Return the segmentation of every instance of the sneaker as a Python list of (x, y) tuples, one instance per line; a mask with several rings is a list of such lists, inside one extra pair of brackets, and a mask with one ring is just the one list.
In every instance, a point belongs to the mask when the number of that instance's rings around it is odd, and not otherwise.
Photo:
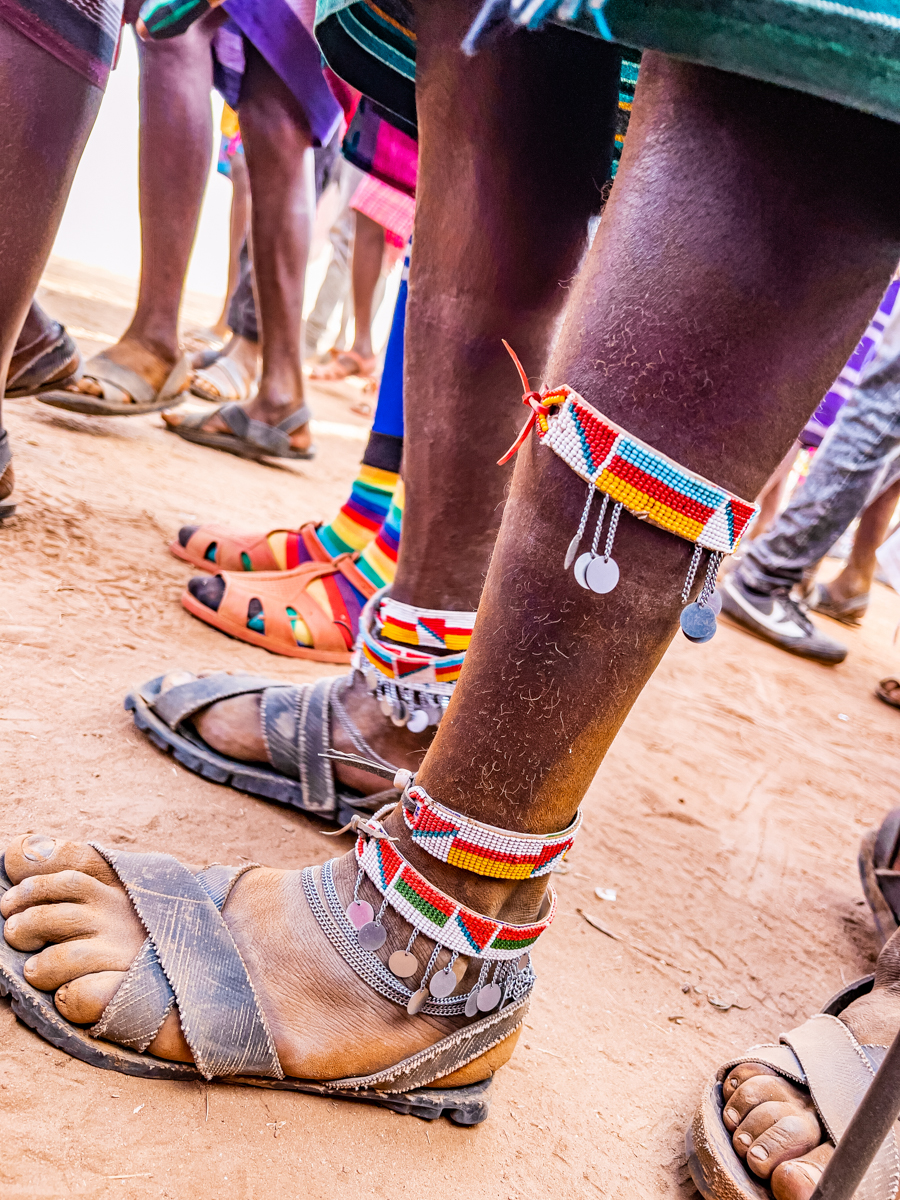
[(748, 590), (735, 570), (719, 583), (723, 613), (749, 632), (794, 654), (828, 664), (840, 663), (847, 657), (848, 648), (820, 632), (808, 617), (802, 606), (790, 596), (789, 589), (779, 589), (766, 596)]

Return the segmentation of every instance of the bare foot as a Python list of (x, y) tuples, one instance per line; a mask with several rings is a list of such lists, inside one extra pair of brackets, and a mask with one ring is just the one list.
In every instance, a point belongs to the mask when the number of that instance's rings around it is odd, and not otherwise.
[[(734, 1150), (756, 1176), (769, 1181), (776, 1200), (807, 1200), (812, 1193), (833, 1150), (806, 1089), (787, 1081), (762, 1064), (744, 1063), (733, 1069), (724, 1081), (725, 1108), (722, 1116), (726, 1127), (733, 1135)], [(900, 1027), (900, 930), (883, 947), (877, 963), (874, 991), (849, 1005), (839, 1016), (861, 1044), (889, 1046)]]
[[(416, 772), (435, 734), (435, 727), (430, 727), (418, 735), (403, 727), (394, 726), (382, 713), (367, 690), (362, 676), (357, 672), (341, 700), (351, 720), (367, 743), (385, 761)], [(207, 744), (222, 754), (247, 762), (268, 762), (261, 722), (261, 695), (255, 694), (226, 699), (210, 706), (193, 718), (194, 727)], [(339, 782), (365, 795), (372, 795), (385, 789), (385, 778), (339, 763), (334, 770)], [(360, 753), (338, 720), (332, 720), (331, 747), (350, 755)], [(161, 685), (161, 692), (195, 678), (187, 671), (174, 671), (166, 675)]]
[[(300, 872), (258, 868), (238, 879), (223, 909), (223, 916), (246, 966), (271, 1031), (284, 1073), (306, 1079), (329, 1079), (366, 1074), (390, 1066), (427, 1047), (466, 1022), (465, 1018), (409, 1017), (405, 1010), (368, 987), (332, 948), (310, 910), (303, 891)], [(56, 1007), (65, 1018), (79, 1025), (95, 1024), (110, 1001), (146, 935), (122, 886), (101, 856), (89, 846), (32, 834), (14, 841), (5, 852), (5, 870), (15, 885), (0, 900), (7, 943), (32, 955), (24, 965), (25, 977), (35, 988), (55, 994)], [(193, 1061), (177, 1012), (172, 1010), (148, 1050), (166, 1060)], [(487, 1078), (512, 1053), (516, 1032), (473, 1063), (443, 1080), (457, 1086)], [(389, 907), (382, 920), (388, 936), (382, 955), (407, 946), (411, 927)], [(357, 871), (352, 853), (334, 862), (334, 879), (342, 904), (350, 903)], [(423, 971), (434, 945), (420, 936), (412, 949)], [(373, 903), (381, 902), (376, 890), (365, 880), (359, 896)], [(470, 968), (471, 981), (458, 984), (460, 992), (474, 985), (477, 970)], [(450, 957), (444, 949), (436, 962), (441, 968)]]

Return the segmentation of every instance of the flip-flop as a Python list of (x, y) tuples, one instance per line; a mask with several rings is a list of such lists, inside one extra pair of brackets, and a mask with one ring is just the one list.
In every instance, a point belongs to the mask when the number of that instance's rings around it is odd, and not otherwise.
[[(365, 359), (357, 352), (353, 350), (339, 350), (332, 349), (329, 353), (331, 358), (326, 363), (313, 366), (309, 373), (310, 380), (329, 382), (338, 382), (353, 376), (359, 376), (363, 378), (371, 378), (377, 366), (377, 357), (373, 355), (370, 359)], [(350, 359), (350, 365), (342, 364), (340, 359)]]
[(247, 378), (231, 357), (219, 356), (210, 364), (195, 370), (191, 378), (190, 390), (193, 395), (213, 403), (248, 401), (255, 392), (255, 380)]
[[(211, 413), (189, 413), (176, 425), (166, 425), (168, 430), (187, 441), (256, 461), (262, 461), (268, 458), (281, 458), (297, 460), (309, 460), (315, 456), (316, 448), (311, 445), (306, 451), (292, 448), (289, 435), (311, 419), (311, 411), (305, 404), (274, 427), (249, 417), (245, 409), (239, 403), (226, 403)], [(214, 416), (218, 416), (228, 425), (231, 432), (210, 432), (202, 429)]]
[(870, 594), (867, 592), (843, 601), (834, 600), (826, 584), (816, 583), (807, 596), (805, 603), (810, 610), (826, 616), (848, 626), (859, 626), (870, 602)]
[[(392, 787), (368, 797), (336, 782), (332, 762), (326, 755), (331, 745), (332, 715), (353, 740), (362, 757), (372, 758), (374, 754), (350, 719), (340, 698), (350, 676), (330, 676), (311, 684), (285, 685), (259, 676), (218, 673), (181, 684), (161, 693), (162, 675), (132, 690), (124, 700), (125, 709), (132, 712), (135, 725), (162, 751), (170, 754), (190, 771), (214, 782), (344, 825), (356, 811), (371, 812), (400, 796)], [(218, 752), (201, 739), (190, 719), (214, 703), (241, 695), (260, 695), (262, 727), (271, 765), (244, 762)], [(386, 776), (398, 769), (381, 759)]]
[[(1, 480), (12, 460), (8, 432), (4, 430), (0, 435), (0, 478)], [(6, 497), (0, 499), (0, 524), (5, 519), (14, 515), (17, 507), (11, 493)]]
[(180, 539), (191, 527), (185, 527), (169, 547), (170, 554), (207, 573), (215, 574), (221, 571), (238, 572), (246, 571), (259, 572), (279, 571), (281, 567), (275, 559), (268, 539), (275, 534), (284, 534), (286, 538), (287, 570), (299, 565), (298, 549), (301, 542), (312, 561), (331, 563), (335, 561), (322, 544), (316, 532), (320, 525), (310, 522), (295, 530), (271, 530), (266, 533), (241, 533), (225, 527), (206, 525), (194, 527), (183, 545)]
[(84, 393), (53, 390), (37, 396), (40, 402), (69, 411), (97, 416), (130, 416), (156, 412), (175, 407), (186, 397), (191, 368), (186, 357), (182, 357), (172, 368), (162, 386), (157, 390), (135, 371), (110, 359), (103, 352), (89, 360), (84, 367), (83, 376), (99, 384), (102, 392), (101, 398)]
[[(751, 1175), (734, 1150), (731, 1136), (723, 1121), (723, 1082), (733, 1068), (743, 1062), (760, 1062), (792, 1082), (807, 1087), (825, 1131), (834, 1144), (841, 1137), (887, 1052), (886, 1046), (860, 1045), (838, 1015), (853, 1001), (871, 990), (875, 976), (870, 975), (847, 986), (829, 1001), (821, 1013), (782, 1037), (778, 1045), (757, 1046), (721, 1067), (715, 1079), (706, 1087), (703, 1100), (686, 1135), (689, 1171), (704, 1200), (771, 1200), (772, 1193), (762, 1181)], [(859, 1200), (895, 1200), (900, 1179), (900, 1160), (896, 1131), (892, 1131), (876, 1155), (856, 1195)]]
[(4, 396), (11, 398), (35, 396), (46, 391), (64, 387), (79, 380), (82, 373), (82, 356), (75, 342), (60, 323), (55, 322), (49, 331), (49, 336), (20, 354), (14, 354)]
[(883, 944), (896, 930), (900, 921), (900, 872), (891, 868), (900, 849), (900, 808), (894, 808), (885, 817), (878, 829), (868, 831), (862, 838), (858, 855), (858, 864), (864, 895), (872, 911), (877, 929)]
[[(320, 662), (346, 664), (350, 662), (356, 631), (335, 576), (340, 574), (368, 600), (378, 590), (356, 567), (351, 554), (344, 554), (329, 562), (308, 562), (288, 571), (244, 572), (216, 572), (226, 585), (216, 610), (206, 605), (187, 587), (181, 597), (182, 606), (194, 616), (230, 636), (280, 655)], [(305, 623), (313, 640), (313, 647), (298, 646), (291, 622), (299, 617)], [(309, 585), (320, 579), (328, 594), (331, 612), (326, 612), (308, 592)], [(262, 619), (263, 632), (248, 626), (251, 601), (258, 602), (257, 616)]]
[[(71, 1057), (100, 1068), (149, 1079), (181, 1080), (220, 1079), (226, 1082), (364, 1102), (430, 1120), (443, 1116), (460, 1125), (476, 1125), (488, 1116), (490, 1079), (463, 1087), (442, 1087), (439, 1082), (518, 1030), (527, 1011), (528, 996), (456, 1030), (425, 1051), (368, 1076), (321, 1081), (286, 1078), (278, 1060), (271, 1032), (240, 954), (220, 912), (235, 882), (258, 863), (235, 868), (216, 864), (195, 875), (169, 855), (108, 850), (94, 844), (125, 888), (148, 936), (98, 1023), (89, 1030), (72, 1024), (56, 1010), (52, 994), (34, 989), (24, 977), (24, 965), (32, 954), (12, 949), (3, 936), (4, 920), (0, 916), (0, 995), (9, 996), (15, 1016), (40, 1036)], [(194, 1057), (194, 1064), (167, 1062), (145, 1053), (173, 1005), (177, 1006), (183, 1031)], [(345, 958), (351, 952), (339, 942), (341, 931), (330, 924), (325, 932)], [(4, 870), (0, 869), (0, 895), (12, 886)], [(353, 1024), (363, 1037), (364, 1019)]]
[(874, 691), (875, 696), (888, 705), (896, 708), (900, 708), (900, 681), (892, 677), (880, 681)]

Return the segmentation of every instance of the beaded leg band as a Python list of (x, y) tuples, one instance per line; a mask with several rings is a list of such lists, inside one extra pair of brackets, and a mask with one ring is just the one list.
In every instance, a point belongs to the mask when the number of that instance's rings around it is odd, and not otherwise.
[[(611, 556), (617, 527), (622, 510), (693, 543), (695, 548), (681, 595), (686, 604), (705, 549), (708, 553), (706, 575), (698, 600), (681, 611), (681, 628), (690, 641), (701, 643), (712, 639), (721, 602), (715, 592), (716, 573), (724, 556), (733, 553), (759, 508), (680, 465), (609, 420), (566, 385), (539, 393), (528, 390), (528, 381), (515, 355), (510, 351), (526, 389), (522, 399), (533, 411), (513, 446), (500, 462), (506, 462), (519, 448), (535, 425), (541, 443), (551, 449), (590, 486), (578, 530), (569, 545), (564, 560), (565, 569), (573, 566), (576, 581), (586, 589), (602, 594), (612, 591), (619, 581), (619, 567)], [(578, 555), (596, 491), (603, 496), (590, 550)], [(597, 552), (609, 503), (613, 502), (603, 552)]]
[(393, 600), (384, 589), (372, 597), (361, 614), (359, 637), (353, 660), (354, 667), (363, 673), (383, 712), (398, 726), (406, 725), (412, 732), (421, 732), (430, 725), (438, 724), (447, 706), (460, 673), (477, 614), (415, 608)]

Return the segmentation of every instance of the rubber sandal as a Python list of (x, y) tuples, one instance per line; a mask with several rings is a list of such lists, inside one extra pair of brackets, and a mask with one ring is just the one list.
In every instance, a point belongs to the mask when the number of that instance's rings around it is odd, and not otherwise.
[(295, 530), (272, 530), (267, 533), (240, 533), (225, 527), (206, 525), (195, 527), (184, 547), (177, 538), (168, 546), (172, 555), (207, 573), (215, 574), (221, 571), (236, 572), (273, 572), (281, 569), (272, 552), (268, 537), (281, 532), (287, 535), (288, 570), (301, 563), (289, 561), (297, 556), (291, 538), (302, 542), (312, 561), (331, 563), (335, 561), (322, 544), (317, 534), (318, 525), (310, 522)]
[[(350, 720), (340, 697), (351, 676), (330, 676), (311, 684), (286, 685), (258, 676), (221, 673), (179, 684), (161, 694), (162, 675), (134, 689), (125, 698), (124, 707), (133, 713), (134, 724), (163, 752), (168, 753), (189, 770), (206, 779), (267, 800), (271, 800), (343, 825), (357, 812), (371, 812), (400, 796), (392, 787), (368, 797), (336, 782), (332, 761), (323, 755), (330, 749), (332, 717), (336, 717), (363, 757), (373, 758), (373, 753)], [(271, 765), (243, 762), (218, 752), (204, 742), (190, 721), (196, 714), (218, 701), (242, 695), (262, 695), (262, 727)], [(398, 769), (380, 759), (387, 773)]]
[(50, 391), (37, 396), (40, 402), (69, 411), (100, 416), (139, 415), (156, 412), (175, 407), (186, 395), (190, 373), (189, 361), (184, 356), (173, 366), (161, 388), (156, 390), (137, 372), (110, 359), (102, 353), (95, 356), (85, 364), (83, 376), (99, 384), (103, 395), (99, 397), (77, 392)]
[[(334, 577), (338, 572), (359, 592), (369, 599), (377, 589), (355, 566), (352, 555), (345, 553), (331, 562), (305, 563), (288, 571), (250, 572), (217, 572), (226, 585), (217, 610), (210, 608), (186, 589), (181, 598), (182, 606), (194, 616), (230, 636), (280, 655), (327, 663), (349, 664), (356, 633)], [(297, 645), (288, 609), (305, 622), (313, 640), (313, 647)], [(309, 583), (322, 579), (335, 615), (326, 612), (308, 592)], [(264, 632), (258, 632), (247, 625), (251, 599), (260, 603)]]
[(214, 403), (248, 401), (255, 392), (255, 380), (247, 378), (231, 357), (223, 356), (217, 358), (209, 365), (194, 371), (191, 381), (190, 390), (193, 395)]
[(870, 830), (862, 838), (858, 855), (858, 864), (864, 895), (872, 911), (877, 929), (883, 944), (896, 930), (900, 924), (900, 872), (891, 868), (900, 848), (900, 808), (894, 808), (886, 816), (877, 830)]
[[(723, 1082), (731, 1069), (743, 1062), (761, 1062), (788, 1080), (807, 1087), (824, 1128), (833, 1144), (841, 1137), (886, 1053), (887, 1047), (860, 1045), (846, 1025), (837, 1017), (854, 1000), (870, 991), (875, 977), (870, 975), (842, 989), (818, 1014), (793, 1031), (782, 1036), (779, 1045), (758, 1046), (723, 1066), (707, 1089), (686, 1137), (689, 1171), (704, 1200), (771, 1200), (771, 1189), (750, 1174), (733, 1149), (732, 1136), (723, 1123)], [(893, 1130), (880, 1148), (856, 1194), (857, 1200), (895, 1200), (900, 1174), (900, 1160), (896, 1134)]]
[(77, 345), (62, 325), (56, 321), (51, 328), (51, 337), (41, 340), (13, 355), (5, 393), (6, 398), (29, 397), (76, 382), (81, 377), (83, 360)]
[(219, 352), (224, 348), (227, 339), (222, 337), (215, 333), (209, 328), (199, 328), (186, 331), (181, 340), (182, 350), (189, 355), (210, 350)]
[[(179, 1080), (221, 1079), (233, 1085), (255, 1086), (363, 1102), (432, 1120), (444, 1115), (459, 1125), (476, 1125), (488, 1117), (490, 1079), (464, 1087), (441, 1087), (439, 1081), (486, 1052), (492, 1042), (515, 1033), (524, 1018), (528, 998), (459, 1029), (426, 1050), (369, 1076), (322, 1081), (286, 1078), (278, 1060), (270, 1030), (243, 961), (220, 911), (236, 881), (258, 863), (235, 868), (216, 864), (195, 875), (169, 855), (108, 850), (94, 844), (123, 885), (149, 935), (98, 1023), (88, 1030), (69, 1023), (55, 1008), (52, 994), (34, 989), (24, 977), (24, 966), (31, 954), (14, 950), (3, 938), (4, 920), (0, 916), (0, 994), (9, 996), (15, 1016), (40, 1036), (71, 1057), (101, 1068), (148, 1079)], [(194, 1057), (194, 1064), (167, 1062), (145, 1053), (173, 1005), (178, 1007), (183, 1030)], [(0, 895), (12, 886), (0, 868)]]
[[(314, 366), (309, 373), (309, 378), (316, 381), (339, 382), (352, 376), (359, 376), (365, 378), (371, 378), (377, 366), (377, 357), (373, 355), (370, 359), (365, 359), (357, 352), (353, 350), (339, 350), (332, 349), (329, 353), (331, 358), (328, 362)], [(342, 358), (351, 360), (352, 365), (346, 365), (341, 362)]]
[[(8, 432), (4, 430), (0, 435), (0, 482), (11, 464), (12, 458), (8, 435)], [(16, 510), (16, 503), (12, 498), (12, 490), (6, 497), (0, 498), (0, 524), (5, 519), (13, 516)]]
[(831, 595), (826, 584), (816, 583), (806, 599), (807, 606), (810, 610), (826, 616), (848, 626), (859, 626), (869, 604), (870, 596), (868, 592), (843, 601), (835, 600)]
[(874, 691), (874, 695), (886, 704), (892, 707), (900, 708), (900, 681), (894, 678), (890, 677), (880, 681)]
[[(192, 443), (227, 452), (258, 462), (270, 457), (303, 460), (313, 459), (316, 447), (311, 446), (306, 450), (298, 450), (291, 447), (289, 435), (311, 419), (311, 410), (305, 405), (274, 427), (249, 417), (243, 407), (237, 403), (227, 403), (216, 409), (214, 413), (190, 413), (176, 425), (167, 425), (169, 431)], [(202, 428), (214, 416), (219, 416), (228, 425), (231, 432), (207, 432)]]

